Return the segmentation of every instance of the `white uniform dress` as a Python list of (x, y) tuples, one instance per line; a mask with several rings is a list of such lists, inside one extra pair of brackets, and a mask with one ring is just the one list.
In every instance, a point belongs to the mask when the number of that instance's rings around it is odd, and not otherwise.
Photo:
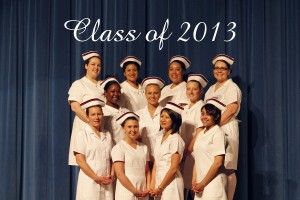
[[(100, 137), (94, 133), (90, 126), (86, 125), (85, 129), (79, 132), (77, 132), (74, 138), (74, 151), (84, 155), (88, 164), (92, 169), (98, 176), (105, 176), (110, 175), (111, 167), (111, 157), (110, 155), (112, 147), (112, 140), (109, 132), (101, 132)], [(113, 200), (113, 189), (112, 184), (106, 186), (97, 184), (96, 182), (89, 177), (81, 170), (79, 172), (77, 188), (76, 199), (79, 200)]]
[[(75, 101), (79, 103), (80, 105), (85, 97), (86, 96), (102, 96), (104, 100), (105, 99), (104, 95), (104, 91), (100, 86), (101, 81), (100, 81), (96, 84), (91, 81), (85, 77), (75, 81), (71, 86), (68, 93), (69, 94), (68, 101)], [(75, 116), (72, 131), (70, 143), (69, 156), (69, 165), (77, 165), (75, 156), (74, 156), (73, 152), (74, 140), (74, 136), (76, 132), (83, 130), (86, 125), (86, 123), (80, 119), (76, 114)]]
[[(208, 130), (205, 134), (204, 130), (199, 133), (194, 144), (194, 149), (193, 154), (195, 158), (196, 179), (197, 183), (201, 182), (208, 172), (214, 161), (214, 157), (220, 155), (224, 155), (225, 153), (226, 140), (225, 135), (221, 128), (217, 125)], [(204, 189), (202, 194), (195, 194), (195, 200), (201, 199), (202, 200), (227, 200), (226, 188), (227, 182), (227, 176), (223, 173), (219, 173)]]
[(225, 124), (221, 127), (223, 131), (227, 134), (228, 137), (227, 137), (229, 144), (226, 150), (225, 160), (225, 164), (224, 164), (227, 169), (237, 169), (238, 158), (239, 144), (239, 134), (238, 121), (236, 117), (237, 116), (240, 109), (241, 100), (242, 96), (241, 91), (237, 85), (231, 80), (233, 79), (228, 79), (222, 86), (215, 91), (215, 88), (216, 84), (212, 85), (206, 93), (205, 96), (205, 101), (208, 99), (213, 98), (218, 100), (226, 105), (228, 105), (234, 102), (238, 102), (238, 110), (236, 114), (230, 120), (230, 121)]
[(180, 84), (173, 88), (171, 88), (171, 84), (164, 87), (161, 92), (161, 96), (159, 101), (160, 105), (164, 107), (168, 101), (170, 101), (177, 104), (187, 104), (190, 102), (187, 96), (186, 95), (186, 82), (182, 81)]
[(137, 89), (133, 87), (126, 81), (124, 81), (121, 85), (122, 97), (123, 95), (121, 104), (128, 109), (133, 112), (143, 108), (143, 107), (147, 105), (147, 101), (145, 97), (145, 93), (140, 84), (138, 84), (138, 89)]
[(124, 135), (121, 125), (119, 125), (116, 121), (116, 120), (120, 115), (125, 113), (129, 111), (129, 110), (125, 108), (119, 107), (119, 109), (114, 108), (108, 105), (105, 105), (103, 108), (103, 113), (104, 117), (103, 122), (103, 129), (107, 130), (108, 131), (112, 134), (113, 143), (116, 144), (123, 139)]
[[(157, 137), (155, 149), (156, 176), (155, 185), (157, 187), (160, 185), (171, 165), (171, 159), (172, 155), (176, 153), (176, 152), (180, 154), (182, 159), (183, 154), (185, 146), (184, 142), (181, 137), (178, 133), (174, 133), (169, 135), (167, 139), (162, 143), (161, 143), (163, 135), (161, 134)], [(160, 197), (161, 200), (183, 200), (184, 196), (183, 190), (184, 186), (182, 175), (178, 169), (174, 176), (174, 178), (169, 184), (163, 191)]]
[(154, 152), (156, 137), (156, 133), (159, 131), (160, 127), (160, 113), (162, 109), (161, 105), (157, 107), (153, 116), (153, 119), (150, 114), (147, 106), (146, 106), (142, 109), (137, 111), (136, 114), (140, 117), (139, 124), (139, 130), (141, 135), (141, 139), (144, 144), (147, 145), (148, 149), (150, 153), (150, 159), (153, 163), (154, 161)]
[[(114, 146), (111, 153), (113, 162), (119, 161), (124, 162), (125, 174), (136, 189), (145, 190), (147, 186), (146, 183), (146, 164), (149, 159), (149, 155), (148, 151), (147, 146), (143, 144), (138, 142), (136, 149), (128, 144), (122, 139), (119, 143)], [(148, 196), (141, 198), (136, 198), (133, 193), (126, 189), (119, 180), (117, 180), (115, 196), (115, 200), (133, 200), (137, 199), (142, 200), (147, 200)]]
[[(180, 130), (180, 134), (186, 145), (187, 147), (189, 144), (196, 132), (196, 128), (201, 127), (202, 123), (200, 119), (201, 113), (201, 109), (204, 104), (203, 100), (199, 100), (198, 102), (194, 104), (190, 109), (188, 104), (184, 108), (184, 110), (181, 115), (182, 117), (182, 124)], [(192, 174), (194, 163), (194, 159), (192, 155), (188, 155), (184, 161), (185, 162), (181, 162), (181, 171), (183, 175), (184, 183), (184, 187), (187, 188), (191, 188), (192, 186), (191, 182), (192, 178)]]

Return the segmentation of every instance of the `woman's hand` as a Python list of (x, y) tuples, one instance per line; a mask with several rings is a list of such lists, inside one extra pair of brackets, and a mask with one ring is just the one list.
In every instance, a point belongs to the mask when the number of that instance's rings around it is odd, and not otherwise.
[(156, 197), (161, 195), (162, 194), (162, 190), (159, 188), (153, 188), (155, 189), (150, 189), (150, 192), (149, 192), (152, 197)]
[(199, 183), (193, 183), (192, 188), (192, 190), (196, 193), (202, 193), (205, 187), (205, 185), (201, 182)]
[(137, 190), (133, 192), (134, 195), (139, 198), (144, 197), (148, 195), (148, 191), (146, 190)]
[(97, 184), (102, 185), (108, 185), (112, 183), (113, 181), (113, 177), (111, 176), (99, 176), (94, 180)]

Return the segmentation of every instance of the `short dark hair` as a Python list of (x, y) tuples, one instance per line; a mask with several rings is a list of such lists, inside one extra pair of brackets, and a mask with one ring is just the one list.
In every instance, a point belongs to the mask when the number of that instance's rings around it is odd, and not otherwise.
[(215, 124), (219, 124), (221, 119), (221, 110), (217, 108), (217, 107), (212, 104), (208, 104), (210, 103), (206, 104), (203, 107), (202, 105), (201, 112), (204, 108), (205, 109), (207, 114), (213, 117)]
[(169, 64), (169, 68), (170, 66), (173, 62), (175, 62), (179, 63), (184, 73), (186, 70), (185, 64), (181, 61), (177, 60), (175, 60)]
[(107, 91), (111, 85), (115, 84), (119, 85), (120, 89), (122, 87), (120, 85), (117, 81), (113, 80), (111, 81), (110, 81), (107, 83), (106, 84), (104, 88), (105, 91), (107, 92)]
[(124, 63), (123, 66), (123, 72), (125, 72), (127, 66), (131, 64), (134, 64), (137, 68), (138, 72), (141, 66), (136, 62), (132, 61), (128, 61)]
[[(170, 117), (172, 121), (172, 125), (171, 130), (172, 128), (172, 132), (171, 134), (178, 132), (182, 123), (182, 119), (181, 115), (174, 111), (168, 108), (164, 108), (162, 109), (160, 114), (162, 114), (163, 111), (167, 112), (167, 113)], [(160, 130), (162, 129), (160, 126)]]
[(89, 113), (89, 109), (93, 107), (99, 107), (101, 110), (102, 112), (102, 107), (99, 105), (95, 105), (88, 107), (86, 110), (86, 114), (88, 117)]
[(101, 62), (101, 67), (102, 65), (102, 58), (97, 56), (92, 56), (94, 57), (91, 57), (88, 59), (84, 61), (84, 65), (88, 65), (91, 59), (92, 58), (97, 57), (95, 58), (99, 58)]
[(193, 82), (198, 84), (200, 90), (203, 90), (203, 88), (201, 84), (197, 81), (193, 80), (191, 80), (187, 82)]
[(129, 120), (134, 120), (138, 122), (138, 120), (134, 117), (130, 117), (126, 118), (122, 123), (121, 126), (124, 127), (125, 123)]

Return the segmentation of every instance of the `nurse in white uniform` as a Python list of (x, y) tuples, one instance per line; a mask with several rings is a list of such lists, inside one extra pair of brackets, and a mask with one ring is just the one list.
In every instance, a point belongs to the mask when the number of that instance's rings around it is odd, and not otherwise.
[(193, 154), (195, 157), (195, 163), (193, 172), (193, 177), (192, 181), (193, 185), (193, 189), (195, 193), (195, 200), (227, 200), (226, 188), (227, 178), (226, 174), (222, 173), (222, 168), (224, 168), (224, 161), (226, 145), (226, 139), (225, 134), (222, 130), (218, 125), (221, 117), (221, 109), (225, 109), (225, 106), (221, 104), (216, 100), (212, 100), (207, 102), (207, 104), (202, 107), (201, 112), (201, 120), (205, 128), (198, 135), (194, 144), (194, 149)]
[(162, 134), (157, 135), (155, 150), (155, 160), (152, 172), (151, 187), (150, 194), (157, 199), (166, 200), (183, 200), (184, 196), (183, 191), (184, 187), (183, 180), (182, 176), (179, 170), (179, 164), (183, 156), (185, 146), (184, 142), (178, 132), (182, 123), (181, 114), (184, 109), (180, 106), (171, 102), (168, 102), (161, 112), (160, 119), (160, 123)]
[[(190, 103), (184, 107), (184, 111), (182, 113), (182, 123), (180, 131), (180, 134), (184, 141), (187, 147), (196, 133), (196, 128), (203, 126), (200, 120), (200, 111), (204, 103), (201, 99), (201, 93), (203, 89), (207, 84), (208, 80), (201, 74), (189, 74), (186, 87), (186, 94), (190, 101)], [(184, 158), (182, 163), (181, 161), (181, 171), (183, 175), (184, 181), (185, 195), (185, 199), (192, 199), (193, 193), (190, 192), (191, 186), (192, 171), (194, 163), (194, 158), (190, 154), (186, 148)]]
[(135, 113), (131, 112), (127, 112), (119, 117), (116, 122), (121, 125), (125, 133), (125, 137), (117, 144), (113, 147), (112, 152), (112, 157), (114, 164), (114, 168), (118, 181), (117, 179), (115, 198), (117, 200), (132, 200), (136, 199), (143, 200), (147, 200), (150, 187), (150, 171), (148, 166), (149, 156), (147, 146), (137, 141), (140, 136), (139, 131), (139, 126), (138, 122), (139, 118)]
[(120, 63), (120, 67), (123, 69), (124, 75), (126, 79), (125, 81), (121, 83), (123, 97), (122, 101), (122, 105), (131, 111), (134, 112), (146, 106), (146, 101), (143, 88), (141, 86), (137, 81), (139, 73), (139, 70), (141, 66), (142, 62), (137, 58), (133, 56), (128, 56)]
[(142, 86), (145, 90), (145, 94), (147, 101), (147, 105), (142, 109), (137, 111), (136, 114), (138, 114), (140, 118), (139, 124), (139, 128), (141, 136), (142, 143), (146, 144), (150, 153), (150, 167), (152, 170), (152, 168), (154, 161), (154, 150), (156, 137), (156, 133), (159, 131), (160, 127), (160, 113), (162, 109), (158, 102), (159, 99), (161, 94), (161, 90), (164, 86), (164, 81), (161, 79), (157, 77), (148, 77), (143, 80), (141, 84)]
[(68, 101), (71, 107), (72, 111), (76, 114), (74, 120), (72, 129), (72, 133), (70, 142), (69, 157), (69, 165), (77, 165), (75, 156), (73, 155), (74, 137), (75, 133), (84, 129), (88, 120), (84, 111), (80, 105), (83, 101), (83, 99), (90, 95), (93, 96), (99, 95), (103, 95), (104, 93), (103, 89), (100, 86), (101, 81), (98, 80), (98, 77), (101, 71), (102, 67), (102, 59), (98, 52), (94, 51), (90, 51), (83, 54), (82, 53), (82, 57), (84, 61), (84, 65), (86, 72), (85, 76), (80, 79), (75, 81), (71, 86), (68, 93), (69, 94)]
[(161, 106), (165, 106), (168, 101), (178, 104), (182, 106), (186, 105), (189, 103), (189, 99), (186, 95), (186, 83), (183, 79), (183, 75), (186, 70), (187, 69), (188, 69), (191, 63), (187, 58), (183, 56), (177, 55), (178, 56), (174, 56), (170, 59), (169, 66), (169, 70), (168, 72), (169, 78), (172, 82), (171, 84), (164, 87), (161, 93), (161, 97), (159, 101)]
[(117, 117), (122, 114), (129, 111), (129, 110), (119, 105), (119, 101), (121, 97), (121, 87), (119, 83), (116, 78), (112, 77), (109, 77), (104, 80), (103, 81), (100, 86), (104, 89), (104, 93), (106, 98), (106, 104), (103, 108), (104, 120), (103, 128), (108, 131), (112, 134), (113, 143), (115, 144), (122, 140), (124, 136), (124, 133), (121, 126), (118, 124), (116, 122)]
[(111, 156), (110, 156), (112, 145), (112, 139), (109, 132), (103, 131), (101, 127), (103, 119), (103, 115), (101, 107), (105, 105), (104, 101), (97, 98), (90, 98), (81, 104), (82, 109), (86, 109), (86, 112), (88, 123), (84, 129), (76, 133), (74, 137), (74, 155), (76, 156), (76, 160), (80, 168), (78, 179), (76, 198), (78, 200), (113, 200), (113, 190), (112, 186), (113, 176), (113, 172), (111, 169)]
[(234, 59), (227, 55), (223, 54), (218, 54), (212, 61), (214, 66), (213, 71), (214, 76), (217, 82), (209, 88), (205, 95), (205, 101), (212, 98), (218, 100), (226, 105), (226, 110), (222, 114), (220, 124), (219, 124), (222, 129), (228, 136), (229, 146), (225, 156), (225, 167), (229, 170), (225, 173), (228, 175), (228, 199), (232, 200), (234, 196), (236, 185), (237, 180), (236, 179), (235, 171), (237, 168), (238, 159), (239, 143), (239, 132), (237, 116), (239, 112), (240, 108), (241, 100), (242, 96), (240, 88), (229, 78), (231, 71), (230, 66), (234, 63)]

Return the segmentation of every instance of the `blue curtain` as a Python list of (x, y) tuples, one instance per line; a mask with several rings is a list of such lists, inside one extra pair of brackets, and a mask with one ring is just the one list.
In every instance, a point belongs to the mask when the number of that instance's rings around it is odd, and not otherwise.
[[(187, 56), (192, 62), (191, 68), (186, 72), (203, 73), (209, 80), (209, 85), (214, 83), (211, 67), (211, 60), (217, 53), (227, 53), (236, 59), (233, 69), (232, 78), (240, 87), (243, 93), (242, 107), (239, 116), (240, 122), (240, 150), (238, 172), (238, 183), (235, 199), (249, 200), (256, 199), (272, 200), (277, 199), (299, 199), (300, 193), (300, 155), (299, 139), (300, 121), (300, 67), (296, 65), (300, 64), (300, 25), (300, 4), (298, 0), (254, 0), (250, 1), (230, 0), (148, 0), (92, 0), (88, 1), (80, 0), (29, 0), (25, 1), (9, 0), (2, 0), (0, 7), (0, 50), (0, 173), (0, 199), (11, 200), (18, 199), (31, 200), (52, 199), (75, 199), (77, 171), (67, 165), (70, 134), (74, 116), (67, 102), (67, 93), (71, 83), (84, 75), (81, 53), (91, 50), (100, 51), (104, 59), (104, 67), (100, 79), (109, 74), (117, 76), (121, 80), (125, 80), (118, 63), (127, 55), (135, 55), (143, 61), (140, 78), (153, 75), (162, 77), (169, 83), (167, 74), (168, 60), (171, 56), (178, 54)], [(75, 39), (72, 31), (66, 29), (64, 25), (67, 20), (80, 20), (88, 17), (92, 23), (80, 37), (85, 38), (89, 37), (95, 22), (100, 19), (100, 24), (97, 35), (108, 29), (114, 33), (118, 30), (136, 30), (142, 34), (134, 42), (94, 41), (79, 42)], [(159, 41), (147, 42), (145, 36), (149, 30), (155, 30), (160, 34), (168, 18), (169, 24), (165, 37), (172, 33), (169, 39), (165, 40), (163, 48), (159, 51)], [(200, 42), (194, 41), (193, 32), (199, 22), (204, 22), (207, 28), (205, 38)], [(204, 33), (204, 23), (200, 23), (195, 37), (200, 40)], [(235, 37), (231, 42), (224, 42), (232, 37), (230, 22), (236, 22)], [(191, 27), (184, 37), (190, 39), (186, 42), (177, 41), (190, 23)]]

